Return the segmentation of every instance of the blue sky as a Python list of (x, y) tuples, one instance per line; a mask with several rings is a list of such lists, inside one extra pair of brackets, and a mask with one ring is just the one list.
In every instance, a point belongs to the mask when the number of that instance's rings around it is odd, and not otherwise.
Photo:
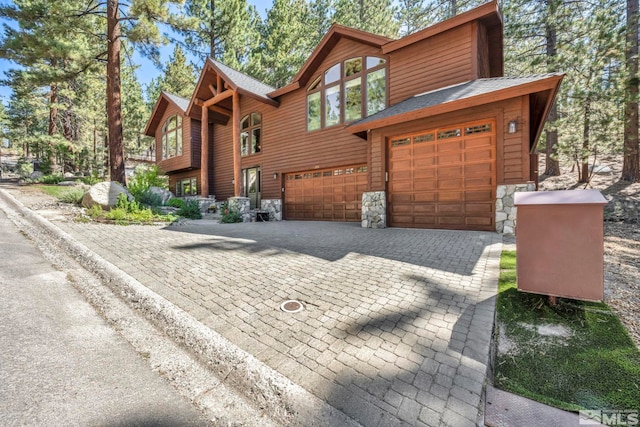
[[(137, 71), (137, 75), (140, 82), (144, 88), (152, 79), (160, 74), (160, 70), (158, 70), (152, 62), (136, 53), (133, 58), (133, 62), (141, 66)], [(256, 6), (257, 10), (264, 19), (266, 15), (266, 10), (271, 7), (273, 0), (248, 0), (248, 3)], [(0, 78), (4, 78), (4, 72), (16, 66), (13, 63), (4, 59), (0, 59)], [(9, 87), (0, 85), (0, 102), (7, 103), (11, 94), (11, 90)], [(161, 62), (164, 63), (168, 60), (173, 50), (173, 45), (168, 45), (161, 48)], [(7, 21), (0, 20), (0, 24)]]

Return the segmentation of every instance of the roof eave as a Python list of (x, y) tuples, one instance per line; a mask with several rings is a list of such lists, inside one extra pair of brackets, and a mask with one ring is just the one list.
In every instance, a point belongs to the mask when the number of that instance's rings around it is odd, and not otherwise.
[(559, 74), (538, 81), (526, 83), (516, 86), (498, 90), (483, 94), (452, 101), (398, 114), (390, 117), (386, 117), (371, 121), (362, 123), (355, 123), (347, 127), (347, 130), (353, 134), (361, 132), (402, 123), (413, 120), (426, 118), (455, 111), (500, 101), (527, 94), (552, 89), (557, 90), (558, 86), (564, 75), (565, 74)]
[[(161, 91), (161, 93), (157, 100), (152, 112), (143, 132), (145, 135), (155, 137), (155, 129), (151, 128), (152, 124), (155, 120), (156, 116), (159, 112), (160, 105), (163, 99), (169, 104), (173, 105), (177, 108), (184, 114), (187, 114), (180, 106), (169, 97), (165, 91)], [(163, 110), (160, 114), (164, 114), (164, 110), (166, 110), (165, 106)]]
[(210, 60), (208, 57), (204, 65), (199, 77), (198, 81), (195, 87), (192, 95), (190, 99), (189, 105), (185, 113), (190, 117), (195, 104), (197, 92), (201, 86), (207, 71), (209, 67), (214, 67), (214, 64)]
[(558, 76), (556, 85), (551, 89), (552, 91), (551, 96), (548, 97), (542, 117), (544, 117), (537, 129), (534, 139), (531, 144), (530, 153), (534, 153), (543, 130), (550, 111), (559, 91), (560, 84), (564, 77), (564, 73)]

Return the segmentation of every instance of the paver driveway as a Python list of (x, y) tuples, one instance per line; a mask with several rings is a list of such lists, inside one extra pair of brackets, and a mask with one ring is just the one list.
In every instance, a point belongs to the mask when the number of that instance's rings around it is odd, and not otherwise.
[[(502, 237), (494, 233), (396, 229), (361, 229), (357, 223), (293, 222), (236, 224), (218, 224), (208, 221), (194, 221), (169, 227), (100, 225), (65, 222), (55, 223), (91, 249), (260, 360), (366, 426), (409, 425), (476, 425), (488, 358)], [(304, 303), (306, 310), (290, 315), (279, 310), (282, 301), (296, 298)]]

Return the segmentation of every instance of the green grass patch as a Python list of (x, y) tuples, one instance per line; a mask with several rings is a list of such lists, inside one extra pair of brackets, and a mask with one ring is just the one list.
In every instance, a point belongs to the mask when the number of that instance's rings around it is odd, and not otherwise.
[(516, 289), (516, 251), (504, 251), (501, 258), (501, 269), (497, 302), (497, 334), (498, 348), (494, 362), (494, 383), (498, 387), (535, 400), (567, 410), (594, 409), (640, 410), (640, 353), (617, 317), (606, 304), (584, 302), (559, 298), (557, 306), (550, 305), (548, 297), (520, 292)]
[(77, 190), (71, 187), (61, 186), (57, 185), (37, 184), (35, 187), (46, 194), (59, 199), (66, 197), (66, 195), (72, 191)]

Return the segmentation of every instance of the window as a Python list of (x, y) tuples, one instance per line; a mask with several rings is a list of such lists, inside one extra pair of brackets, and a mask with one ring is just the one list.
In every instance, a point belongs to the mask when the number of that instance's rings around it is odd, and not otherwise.
[(352, 121), (374, 114), (386, 108), (387, 101), (386, 60), (378, 57), (353, 57), (332, 66), (324, 71), (309, 84), (307, 91), (307, 130), (311, 131)]
[(162, 128), (161, 145), (162, 143), (162, 160), (182, 155), (182, 117), (178, 115), (175, 115), (168, 118), (165, 122)]
[(178, 197), (184, 196), (197, 195), (197, 182), (196, 178), (189, 178), (181, 180), (176, 182), (176, 186), (175, 195)]
[(260, 153), (261, 151), (261, 115), (257, 113), (252, 113), (243, 118), (240, 123), (241, 134), (240, 132), (241, 155), (244, 156)]

